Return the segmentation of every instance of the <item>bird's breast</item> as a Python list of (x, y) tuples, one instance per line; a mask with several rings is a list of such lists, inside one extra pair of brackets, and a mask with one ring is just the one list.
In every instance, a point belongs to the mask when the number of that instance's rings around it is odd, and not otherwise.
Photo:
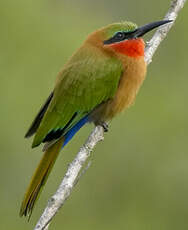
[(142, 57), (138, 59), (132, 58), (127, 58), (124, 62), (124, 71), (119, 83), (119, 85), (116, 93), (109, 106), (112, 106), (112, 110), (113, 110), (112, 114), (115, 115), (125, 109), (129, 107), (134, 101), (137, 93), (142, 83), (145, 78), (146, 72), (146, 64), (144, 60), (144, 57)]
[(110, 120), (115, 116), (122, 111), (126, 109), (131, 105), (132, 105), (135, 99), (137, 93), (140, 87), (141, 86), (146, 74), (146, 64), (144, 60), (144, 57), (137, 58), (121, 56), (122, 57), (120, 57), (123, 63), (124, 70), (120, 79), (117, 91), (112, 99), (110, 99), (99, 106), (93, 111), (93, 119), (96, 124), (102, 122), (100, 121), (105, 121)]

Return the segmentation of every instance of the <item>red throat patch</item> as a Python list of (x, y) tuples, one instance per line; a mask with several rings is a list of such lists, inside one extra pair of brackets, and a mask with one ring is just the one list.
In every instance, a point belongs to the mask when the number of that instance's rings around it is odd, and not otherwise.
[(143, 40), (144, 39), (138, 38), (140, 39), (135, 39), (127, 40), (117, 43), (116, 43), (109, 45), (112, 48), (117, 52), (128, 56), (137, 58), (141, 56), (144, 56), (144, 52), (145, 44)]

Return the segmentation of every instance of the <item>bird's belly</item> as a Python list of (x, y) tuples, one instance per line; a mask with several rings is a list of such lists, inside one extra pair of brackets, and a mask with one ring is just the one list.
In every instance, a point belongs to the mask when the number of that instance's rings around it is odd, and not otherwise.
[(135, 99), (137, 93), (145, 77), (146, 71), (146, 65), (143, 57), (138, 59), (129, 58), (129, 60), (126, 59), (125, 68), (125, 70), (120, 80), (117, 91), (112, 99), (110, 99), (100, 105), (93, 111), (92, 115), (92, 119), (95, 123), (96, 124), (100, 124), (101, 122), (110, 120), (119, 113), (126, 109), (131, 105), (132, 105)]

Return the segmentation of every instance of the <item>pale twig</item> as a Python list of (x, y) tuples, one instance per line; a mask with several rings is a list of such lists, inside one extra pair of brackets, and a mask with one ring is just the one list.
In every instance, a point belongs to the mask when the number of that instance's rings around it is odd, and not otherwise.
[(84, 164), (90, 155), (95, 146), (98, 142), (103, 140), (104, 133), (103, 128), (102, 126), (96, 126), (94, 130), (93, 130), (85, 144), (80, 148), (80, 150), (73, 161), (69, 166), (67, 171), (58, 189), (55, 194), (51, 197), (45, 210), (35, 228), (35, 230), (43, 230), (43, 229), (47, 230), (47, 228), (45, 228), (49, 223), (53, 217), (64, 203), (69, 196), (74, 186), (77, 182), (77, 179), (81, 170), (82, 169)]
[[(58, 189), (48, 202), (48, 203), (34, 230), (47, 230), (50, 222), (55, 215), (64, 204), (67, 199), (70, 195), (74, 186), (78, 181), (80, 173), (84, 165), (91, 153), (94, 148), (99, 141), (103, 140), (104, 136), (104, 132), (102, 126), (97, 126), (93, 130), (85, 144), (80, 148), (80, 150), (73, 161), (69, 166), (65, 175)], [(169, 9), (164, 19), (167, 20), (173, 20), (173, 22), (166, 25), (158, 29), (151, 39), (147, 44), (145, 51), (145, 59), (148, 65), (152, 60), (152, 58), (155, 52), (162, 40), (163, 40), (174, 23), (177, 16), (180, 10), (185, 4), (186, 0), (173, 0)]]
[(155, 33), (149, 42), (147, 42), (147, 45), (145, 51), (145, 60), (149, 65), (152, 61), (152, 58), (155, 52), (159, 45), (166, 36), (169, 31), (173, 25), (178, 15), (179, 11), (183, 8), (186, 1), (187, 0), (173, 0), (171, 3), (171, 5), (167, 13), (164, 18), (164, 20), (173, 20), (173, 22), (171, 23), (166, 24), (165, 26), (159, 27), (159, 28)]

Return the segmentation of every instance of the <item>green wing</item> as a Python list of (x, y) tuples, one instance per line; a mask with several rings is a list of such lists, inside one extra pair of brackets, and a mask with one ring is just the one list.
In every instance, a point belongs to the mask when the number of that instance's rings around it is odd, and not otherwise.
[(117, 58), (108, 56), (97, 48), (90, 45), (85, 45), (80, 48), (65, 66), (62, 72), (58, 76), (54, 91), (54, 95), (37, 131), (32, 146), (34, 147), (38, 145), (43, 141), (47, 141), (47, 136), (50, 132), (54, 132), (61, 129), (65, 133), (76, 123), (98, 105), (108, 99), (113, 97), (117, 89), (122, 70), (122, 64)]

